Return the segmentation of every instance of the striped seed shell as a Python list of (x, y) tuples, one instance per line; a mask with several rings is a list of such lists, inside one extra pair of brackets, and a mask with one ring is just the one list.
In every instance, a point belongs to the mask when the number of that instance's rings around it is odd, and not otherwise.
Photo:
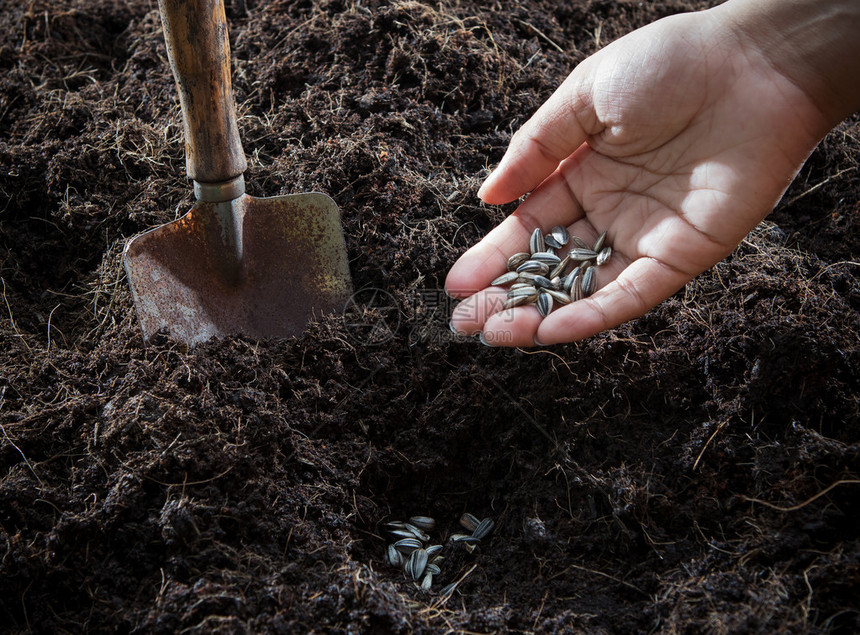
[(564, 272), (571, 260), (570, 254), (568, 254), (551, 270), (548, 276), (551, 279), (557, 276), (561, 276)]
[(514, 270), (529, 259), (530, 254), (525, 252), (518, 252), (510, 257), (507, 262), (507, 266), (508, 270)]
[(593, 251), (600, 252), (602, 248), (605, 241), (607, 232), (605, 231), (600, 234), (593, 247)]
[(479, 543), (480, 539), (475, 537), (474, 535), (456, 534), (452, 534), (449, 539), (455, 542), (460, 542), (469, 545), (473, 545)]
[(546, 291), (542, 289), (539, 294), (536, 303), (536, 305), (540, 314), (545, 317), (552, 311), (553, 305), (553, 298)]
[(427, 551), (428, 557), (433, 557), (441, 551), (443, 547), (442, 545), (431, 545), (424, 550)]
[(532, 303), (536, 300), (536, 296), (514, 296), (509, 298), (502, 304), (502, 309), (505, 310)]
[(405, 571), (413, 580), (417, 580), (421, 577), (425, 570), (428, 562), (427, 552), (423, 549), (420, 548), (413, 551), (410, 556), (405, 565)]
[(577, 247), (585, 249), (590, 249), (590, 247), (584, 240), (577, 236), (573, 236), (571, 240)]
[(407, 522), (405, 529), (410, 532), (411, 532), (414, 537), (424, 542), (429, 541), (429, 535), (417, 527)]
[(556, 242), (562, 247), (568, 243), (570, 238), (568, 230), (564, 226), (558, 225), (551, 230), (551, 235)]
[(406, 523), (402, 521), (390, 521), (385, 523), (385, 527), (390, 530), (398, 529), (402, 529)]
[(568, 296), (572, 296), (572, 291), (573, 285), (576, 280), (581, 274), (581, 269), (578, 267), (562, 279), (562, 289)]
[(579, 274), (574, 280), (569, 294), (573, 302), (578, 301), (583, 298), (582, 287), (582, 282), (583, 276)]
[(400, 539), (405, 538), (418, 538), (411, 530), (406, 527), (403, 528), (388, 530), (392, 537)]
[(519, 275), (516, 271), (509, 271), (494, 279), (491, 283), (492, 286), (502, 286), (510, 283), (516, 281)]
[(581, 284), (583, 297), (588, 297), (594, 292), (596, 284), (595, 275), (595, 267), (589, 267), (583, 274)]
[(480, 522), (478, 518), (473, 515), (469, 513), (464, 513), (461, 517), (459, 521), (461, 525), (468, 531), (472, 532), (476, 529)]
[(409, 518), (409, 523), (418, 528), (425, 531), (432, 531), (436, 526), (436, 521), (432, 517), (424, 516), (413, 516)]
[(399, 551), (404, 554), (409, 554), (418, 549), (422, 548), (422, 543), (418, 539), (414, 538), (404, 538), (395, 542), (393, 546)]
[(544, 263), (550, 266), (550, 267), (554, 267), (561, 262), (561, 258), (554, 253), (547, 251), (533, 253), (530, 260)]
[(556, 303), (557, 303), (561, 306), (569, 304), (572, 301), (569, 295), (563, 291), (557, 290), (546, 290), (546, 293), (552, 297)]
[(531, 272), (520, 272), (519, 274), (518, 283), (528, 284), (531, 286), (533, 286), (534, 279), (538, 274)]
[(530, 250), (532, 254), (544, 251), (546, 247), (544, 240), (543, 235), (540, 228), (536, 228), (533, 232), (530, 239)]
[(484, 518), (479, 524), (476, 528), (473, 533), (473, 537), (480, 540), (486, 537), (493, 530), (495, 523), (491, 518)]
[(590, 249), (578, 247), (575, 247), (569, 251), (572, 260), (586, 261), (596, 259), (599, 253)]
[(539, 275), (535, 277), (534, 282), (535, 286), (540, 287), (538, 288), (548, 289), (553, 287), (553, 282), (547, 277)]
[(429, 563), (426, 568), (426, 573), (432, 575), (439, 575), (441, 572), (441, 568), (437, 564)]
[(510, 286), (508, 290), (510, 294), (510, 292), (517, 291), (521, 289), (530, 288), (534, 288), (534, 283), (533, 279), (528, 282), (517, 282)]
[(517, 268), (517, 273), (535, 273), (545, 275), (549, 272), (549, 264), (535, 260), (528, 260)]
[(553, 234), (547, 234), (544, 238), (545, 245), (550, 248), (555, 249), (560, 249), (564, 245), (557, 241)]
[(387, 550), (387, 560), (389, 564), (395, 567), (400, 567), (403, 563), (403, 557), (400, 551), (399, 552), (393, 544), (389, 544)]
[(532, 285), (522, 285), (524, 286), (509, 290), (508, 294), (508, 298), (515, 298), (524, 297), (530, 300), (535, 300), (538, 292), (536, 288)]
[(439, 595), (444, 598), (453, 594), (459, 584), (460, 581), (458, 580), (447, 585), (440, 590)]
[(612, 252), (612, 248), (610, 246), (606, 246), (601, 249), (596, 260), (596, 264), (599, 266), (604, 264), (608, 261), (610, 257)]

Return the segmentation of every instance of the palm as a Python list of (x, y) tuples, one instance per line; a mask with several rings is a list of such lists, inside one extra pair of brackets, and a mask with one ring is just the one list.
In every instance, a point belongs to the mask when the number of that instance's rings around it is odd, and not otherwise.
[[(641, 314), (673, 293), (694, 276), (723, 258), (771, 209), (815, 143), (820, 131), (803, 123), (819, 118), (806, 96), (756, 56), (726, 43), (726, 34), (700, 16), (676, 16), (627, 35), (583, 63), (513, 140), (508, 154), (482, 191), (487, 202), (500, 203), (535, 189), (517, 211), (456, 263), (445, 284), (452, 295), (469, 298), (453, 316), (452, 324), (462, 331), (506, 332), (496, 343), (527, 346), (537, 338), (544, 343), (575, 340)], [(504, 258), (522, 249), (534, 227), (548, 228), (561, 223), (586, 240), (606, 229), (614, 251), (612, 260), (598, 271), (598, 291), (592, 298), (561, 308), (543, 320), (530, 308), (499, 313), (498, 290), (482, 290), (504, 267)]]

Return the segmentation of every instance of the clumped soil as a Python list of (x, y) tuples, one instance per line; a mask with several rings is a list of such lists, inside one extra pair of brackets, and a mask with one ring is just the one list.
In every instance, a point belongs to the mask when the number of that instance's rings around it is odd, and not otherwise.
[[(709, 2), (576, 0), (483, 3), (469, 0), (431, 2), (238, 0), (228, 3), (235, 91), (252, 195), (318, 190), (331, 194), (341, 208), (352, 272), (366, 312), (325, 317), (298, 340), (216, 340), (189, 351), (163, 335), (144, 347), (120, 261), (125, 241), (143, 230), (178, 218), (193, 203), (184, 165), (180, 115), (154, 0), (30, 0), (0, 5), (0, 622), (7, 631), (268, 632), (843, 632), (860, 630), (860, 269), (860, 119), (844, 121), (816, 150), (776, 211), (730, 257), (641, 319), (577, 344), (534, 350), (493, 350), (447, 332), (450, 301), (439, 291), (452, 261), (512, 210), (481, 205), (475, 191), (518, 127), (579, 61), (618, 36), (668, 14), (707, 7)], [(496, 530), (471, 554), (451, 546), (430, 591), (422, 591), (385, 563), (384, 522), (419, 514), (437, 517), (443, 539), (464, 511), (496, 520)], [(447, 599), (438, 590), (457, 579), (461, 584)]]

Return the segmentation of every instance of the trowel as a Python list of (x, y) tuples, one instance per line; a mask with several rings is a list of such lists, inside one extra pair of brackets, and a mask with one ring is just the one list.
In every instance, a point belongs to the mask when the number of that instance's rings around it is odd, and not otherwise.
[(161, 330), (191, 346), (217, 336), (244, 335), (258, 338), (300, 335), (308, 322), (324, 314), (343, 309), (353, 291), (338, 208), (332, 199), (323, 193), (305, 193), (257, 199), (245, 193), (244, 171), (248, 167), (240, 140), (231, 83), (229, 42), (223, 0), (159, 0), (168, 56), (178, 86), (186, 143), (186, 171), (193, 183), (196, 203), (184, 217), (138, 235), (127, 244), (123, 259), (145, 341)]

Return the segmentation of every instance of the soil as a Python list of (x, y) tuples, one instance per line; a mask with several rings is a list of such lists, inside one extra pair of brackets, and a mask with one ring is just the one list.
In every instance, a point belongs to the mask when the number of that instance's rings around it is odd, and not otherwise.
[[(8, 632), (688, 632), (858, 632), (860, 619), (860, 117), (849, 118), (822, 141), (775, 211), (730, 257), (644, 317), (580, 343), (535, 350), (493, 350), (447, 331), (451, 303), (441, 291), (449, 265), (512, 209), (484, 206), (475, 191), (520, 125), (580, 60), (619, 36), (668, 14), (708, 7), (711, 2), (581, 0), (390, 2), (239, 0), (228, 2), (234, 85), (252, 195), (323, 190), (339, 203), (360, 310), (322, 318), (302, 338), (262, 341), (231, 337), (188, 349), (162, 335), (144, 347), (120, 259), (125, 242), (137, 233), (179, 217), (194, 201), (184, 170), (181, 120), (154, 0), (30, 0), (0, 5), (0, 584), (0, 628)], [(436, 540), (445, 541), (463, 512), (495, 519), (495, 530), (471, 553), (450, 542), (430, 591), (422, 590), (386, 563), (386, 522), (419, 514), (437, 518)]]

